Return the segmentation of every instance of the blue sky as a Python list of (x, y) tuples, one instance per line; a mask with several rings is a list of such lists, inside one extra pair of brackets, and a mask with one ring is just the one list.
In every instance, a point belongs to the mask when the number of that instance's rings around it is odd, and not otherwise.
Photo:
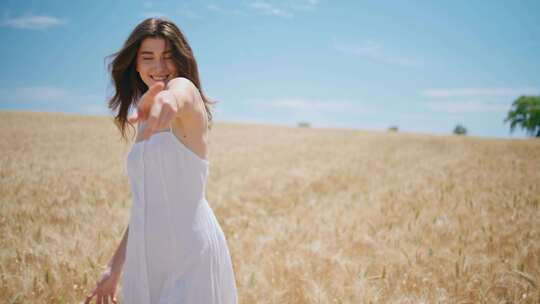
[(165, 16), (174, 21), (185, 33), (198, 61), (203, 88), (208, 96), (220, 101), (215, 111), (216, 121), (253, 122), (294, 126), (301, 121), (309, 122), (314, 127), (328, 127), (383, 131), (394, 124), (400, 131), (436, 134), (450, 134), (457, 123), (463, 124), (472, 136), (525, 138), (525, 132), (518, 129), (511, 136), (508, 124), (502, 123), (513, 100), (522, 95), (540, 95), (540, 1), (345, 1), (311, 0), (276, 1), (3, 1), (0, 5), (1, 64), (0, 109), (17, 109), (109, 115), (106, 104), (113, 88), (106, 70), (105, 57), (117, 51), (137, 23), (150, 16)]

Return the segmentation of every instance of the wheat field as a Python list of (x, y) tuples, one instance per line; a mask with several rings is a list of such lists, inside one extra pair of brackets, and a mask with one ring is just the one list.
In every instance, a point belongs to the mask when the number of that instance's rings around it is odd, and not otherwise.
[[(210, 133), (210, 172), (206, 196), (225, 233), (231, 253), (240, 303), (540, 303), (540, 139), (497, 139), (334, 129), (300, 128), (251, 124), (216, 123)], [(1, 148), (0, 199), (0, 303), (81, 303), (113, 253), (128, 222), (131, 197), (125, 164), (130, 143), (122, 142), (110, 117), (14, 111), (2, 111), (0, 115)]]

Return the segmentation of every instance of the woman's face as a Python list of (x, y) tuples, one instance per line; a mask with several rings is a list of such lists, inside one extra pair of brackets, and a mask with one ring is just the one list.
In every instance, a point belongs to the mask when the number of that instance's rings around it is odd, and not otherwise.
[(136, 65), (136, 69), (144, 83), (149, 87), (155, 83), (161, 81), (166, 85), (168, 81), (178, 76), (178, 70), (172, 58), (172, 51), (169, 44), (167, 43), (165, 39), (161, 38), (148, 37), (143, 40), (137, 54)]

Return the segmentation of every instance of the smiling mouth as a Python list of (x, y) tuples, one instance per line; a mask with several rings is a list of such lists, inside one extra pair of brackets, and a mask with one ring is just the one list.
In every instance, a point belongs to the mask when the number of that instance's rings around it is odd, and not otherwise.
[(169, 77), (169, 75), (165, 75), (167, 76), (149, 76), (155, 81), (164, 81), (168, 79)]

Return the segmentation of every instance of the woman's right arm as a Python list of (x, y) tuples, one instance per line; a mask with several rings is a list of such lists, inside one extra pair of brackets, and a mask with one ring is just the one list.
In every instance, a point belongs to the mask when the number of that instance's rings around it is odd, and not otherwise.
[(92, 299), (96, 296), (96, 303), (109, 303), (110, 298), (112, 303), (117, 303), (115, 293), (125, 259), (129, 228), (128, 224), (123, 237), (107, 267), (102, 273), (100, 278), (97, 283), (95, 288), (88, 294), (84, 303), (87, 304), (91, 303)]
[(111, 271), (111, 275), (118, 277), (120, 276), (123, 266), (125, 260), (127, 244), (128, 239), (129, 225), (128, 225), (126, 229), (122, 239), (112, 258), (108, 264), (109, 267)]

